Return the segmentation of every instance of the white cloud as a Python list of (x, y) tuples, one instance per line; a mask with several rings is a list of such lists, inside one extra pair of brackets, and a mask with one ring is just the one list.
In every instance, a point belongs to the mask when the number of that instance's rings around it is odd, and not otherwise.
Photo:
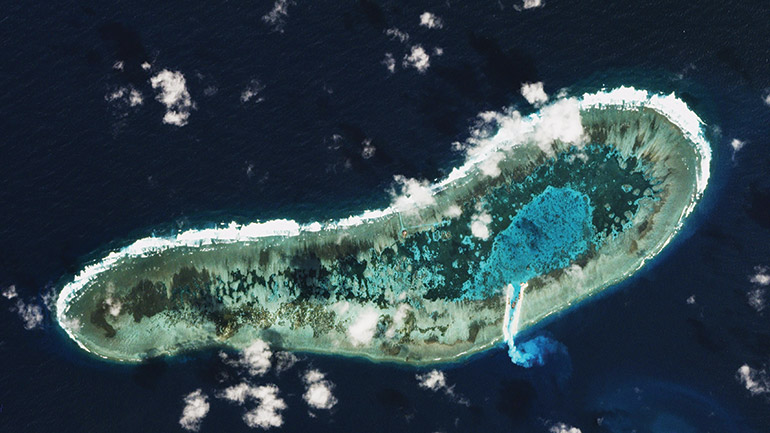
[(770, 106), (770, 92), (767, 92), (764, 98), (763, 99), (766, 105)]
[(692, 305), (696, 303), (695, 297), (696, 296), (692, 295), (691, 296), (687, 298), (686, 302), (688, 305)]
[(757, 288), (750, 290), (747, 294), (748, 302), (750, 306), (756, 310), (757, 312), (761, 312), (765, 307), (765, 289), (761, 288)]
[(24, 328), (30, 330), (40, 327), (44, 319), (43, 309), (40, 305), (32, 303), (26, 303), (21, 298), (16, 301), (15, 309), (20, 318), (22, 319)]
[(488, 226), (492, 221), (492, 218), (490, 214), (484, 210), (481, 201), (476, 206), (476, 212), (471, 217), (470, 229), (473, 236), (480, 239), (485, 240), (489, 239), (490, 233)]
[(133, 107), (139, 106), (143, 104), (143, 96), (141, 92), (131, 86), (127, 87), (120, 87), (104, 96), (108, 102), (120, 102)]
[(548, 96), (544, 90), (543, 82), (537, 82), (533, 83), (524, 83), (521, 88), (521, 92), (525, 99), (531, 104), (537, 107), (541, 106), (548, 101)]
[(264, 86), (257, 80), (251, 80), (249, 84), (242, 92), (240, 98), (242, 103), (245, 103), (256, 97), (255, 102), (258, 103), (264, 101), (264, 98), (260, 96), (261, 92), (264, 90)]
[(409, 40), (409, 34), (398, 29), (398, 28), (393, 27), (385, 30), (384, 33), (392, 39), (394, 40), (398, 40), (403, 43)]
[(569, 426), (563, 423), (556, 423), (549, 428), (549, 433), (581, 433), (581, 430), (575, 427)]
[(267, 23), (273, 26), (273, 29), (282, 33), (285, 24), (285, 20), (288, 16), (288, 6), (294, 2), (290, 0), (276, 0), (271, 11), (262, 17), (263, 22)]
[(731, 147), (733, 148), (734, 152), (740, 151), (745, 145), (745, 141), (740, 140), (736, 138), (734, 138), (731, 142)]
[(753, 395), (757, 395), (770, 393), (770, 379), (765, 370), (756, 370), (745, 364), (739, 368), (736, 374), (736, 377), (741, 384)]
[(125, 95), (126, 89), (122, 87), (121, 87), (111, 92), (106, 95), (105, 96), (105, 100), (109, 101), (110, 102), (115, 101), (122, 98)]
[(487, 157), (480, 163), (479, 168), (483, 175), (495, 178), (501, 174), (501, 171), (499, 167), (499, 163), (504, 159), (504, 154), (501, 152), (495, 152)]
[(450, 218), (454, 218), (458, 217), (462, 215), (462, 210), (458, 205), (454, 204), (448, 207), (445, 213), (445, 215), (449, 217)]
[(18, 296), (15, 285), (12, 285), (7, 287), (2, 290), (2, 296), (6, 298), (7, 299), (12, 299)]
[(418, 380), (418, 384), (421, 388), (428, 389), (435, 392), (442, 389), (447, 387), (446, 378), (444, 373), (438, 370), (433, 370), (421, 375), (420, 374), (416, 375), (416, 379)]
[(758, 266), (754, 269), (756, 273), (749, 278), (750, 282), (758, 286), (747, 292), (748, 304), (758, 312), (764, 310), (766, 302), (765, 303), (766, 290), (764, 287), (770, 285), (770, 268), (763, 266)]
[(557, 140), (563, 143), (579, 145), (585, 140), (585, 136), (581, 120), (581, 117), (577, 100), (573, 98), (560, 99), (546, 106), (541, 109), (541, 121), (535, 126), (534, 137), (535, 141), (541, 149), (549, 155), (553, 154), (552, 143)]
[(141, 93), (137, 90), (132, 88), (130, 91), (129, 96), (129, 103), (131, 107), (142, 105), (143, 103), (143, 97)]
[[(401, 303), (393, 316), (393, 321), (386, 333), (386, 338), (394, 338), (396, 334), (397, 329), (403, 325), (404, 321), (407, 317), (409, 312), (411, 309), (410, 305), (406, 303)], [(451, 206), (457, 207), (455, 204)]]
[(261, 340), (255, 340), (251, 345), (244, 349), (241, 355), (241, 364), (246, 367), (251, 375), (263, 375), (271, 368), (271, 357), (272, 353), (268, 344)]
[(109, 297), (104, 301), (108, 308), (108, 312), (114, 317), (116, 317), (120, 314), (122, 307), (122, 305), (120, 301), (115, 299), (111, 297)]
[(151, 65), (149, 62), (145, 61), (140, 65), (143, 70), (148, 71), (151, 69)]
[(765, 286), (770, 285), (770, 269), (766, 267), (762, 266), (755, 267), (756, 274), (750, 277), (750, 282), (761, 286)]
[(426, 27), (430, 29), (439, 29), (443, 27), (443, 21), (438, 17), (430, 12), (426, 11), (420, 15), (420, 25)]
[(348, 335), (355, 346), (360, 346), (370, 343), (376, 331), (377, 324), (379, 320), (379, 314), (377, 310), (371, 307), (368, 307), (360, 312), (354, 322), (348, 327)]
[(372, 140), (368, 138), (367, 137), (362, 144), (362, 150), (361, 154), (362, 158), (367, 159), (368, 159), (374, 156), (376, 150), (375, 146), (371, 144)]
[(179, 422), (182, 427), (187, 430), (195, 431), (199, 430), (202, 421), (209, 411), (210, 407), (206, 394), (205, 396), (200, 389), (199, 389), (187, 395), (184, 399), (185, 405)]
[(252, 392), (252, 387), (247, 383), (243, 382), (226, 388), (218, 395), (219, 398), (227, 400), (233, 402), (237, 403), (241, 405), (245, 402), (247, 398), (251, 396)]
[(381, 64), (385, 65), (388, 70), (391, 74), (395, 72), (396, 62), (394, 57), (392, 53), (388, 52), (389, 53), (385, 53), (385, 57), (381, 63)]
[(81, 328), (81, 323), (79, 319), (77, 318), (64, 318), (61, 322), (62, 327), (69, 329), (75, 332), (78, 332)]
[(391, 190), (391, 206), (401, 212), (429, 206), (436, 202), (430, 187), (430, 183), (424, 180), (420, 181), (412, 178), (407, 178), (402, 175), (397, 175), (393, 177), (397, 184), (400, 192), (396, 192), (396, 188)]
[(167, 110), (163, 119), (163, 123), (179, 126), (183, 126), (187, 124), (190, 112), (195, 107), (186, 86), (186, 81), (182, 73), (175, 71), (170, 71), (165, 69), (149, 79), (153, 89), (161, 89), (155, 99), (164, 105)]
[(281, 427), (283, 424), (283, 418), (281, 412), (287, 408), (285, 401), (278, 397), (278, 388), (274, 385), (266, 385), (251, 389), (251, 396), (260, 402), (257, 407), (246, 412), (243, 417), (244, 422), (251, 428), (259, 427), (263, 429), (267, 429), (273, 427)]
[(243, 416), (244, 421), (250, 428), (259, 427), (265, 429), (273, 427), (280, 427), (283, 423), (283, 419), (280, 412), (287, 407), (284, 401), (278, 397), (278, 389), (276, 385), (253, 386), (245, 382), (228, 387), (218, 394), (218, 397), (241, 405), (248, 401), (253, 401), (257, 403), (256, 407), (245, 412)]
[(541, 7), (544, 5), (542, 1), (543, 0), (524, 0), (523, 5), (522, 4), (523, 9), (529, 9)]
[(454, 385), (448, 386), (445, 374), (441, 371), (435, 369), (423, 374), (418, 374), (415, 376), (420, 387), (434, 392), (442, 391), (455, 402), (467, 406), (471, 403), (465, 398), (456, 394), (454, 390)]
[(324, 374), (317, 370), (313, 369), (306, 372), (303, 379), (307, 387), (306, 391), (303, 397), (309, 406), (314, 409), (330, 409), (338, 402), (332, 392), (333, 384), (326, 379)]
[(411, 52), (405, 56), (402, 64), (405, 68), (410, 66), (416, 69), (420, 73), (425, 73), (430, 65), (430, 56), (426, 52), (421, 45), (418, 44), (411, 47)]

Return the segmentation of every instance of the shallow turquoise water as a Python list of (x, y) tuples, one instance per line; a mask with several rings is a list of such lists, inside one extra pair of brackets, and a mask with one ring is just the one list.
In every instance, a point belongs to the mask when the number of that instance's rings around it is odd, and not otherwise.
[(482, 263), (474, 279), (466, 282), (463, 287), (464, 299), (481, 299), (488, 296), (487, 292), (511, 283), (515, 287), (535, 276), (545, 274), (552, 270), (569, 266), (570, 262), (588, 250), (594, 231), (592, 223), (593, 208), (587, 195), (569, 188), (555, 188), (550, 186), (530, 203), (523, 207), (516, 215), (510, 225), (495, 237), (490, 257)]

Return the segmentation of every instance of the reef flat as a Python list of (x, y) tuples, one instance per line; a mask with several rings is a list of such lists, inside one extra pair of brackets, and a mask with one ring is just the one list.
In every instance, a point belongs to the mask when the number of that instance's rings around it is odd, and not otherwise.
[(468, 158), (445, 178), (433, 184), (401, 178), (402, 193), (394, 195), (392, 206), (341, 220), (300, 224), (289, 219), (182, 232), (171, 238), (146, 237), (89, 265), (61, 290), (55, 307), (59, 324), (81, 348), (106, 359), (133, 362), (150, 357), (214, 346), (245, 347), (258, 338), (290, 350), (332, 353), (419, 364), (450, 361), (500, 343), (507, 305), (505, 288), (527, 282), (520, 296), (528, 298), (517, 314), (518, 330), (524, 329), (628, 277), (668, 244), (707, 188), (711, 155), (701, 119), (674, 95), (660, 95), (623, 87), (570, 98), (561, 98), (524, 117), (516, 111), (483, 114), (465, 146)]

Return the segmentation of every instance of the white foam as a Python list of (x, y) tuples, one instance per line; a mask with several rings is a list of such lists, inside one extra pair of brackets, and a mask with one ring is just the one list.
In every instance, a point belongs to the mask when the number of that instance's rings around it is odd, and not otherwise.
[[(170, 248), (181, 247), (197, 247), (211, 244), (256, 241), (262, 238), (276, 236), (295, 236), (307, 232), (331, 231), (373, 222), (397, 214), (399, 210), (391, 206), (381, 210), (367, 210), (360, 214), (336, 221), (318, 222), (302, 225), (293, 220), (282, 219), (241, 225), (234, 222), (217, 228), (188, 230), (171, 237), (149, 237), (140, 239), (122, 249), (111, 252), (100, 261), (87, 265), (73, 280), (62, 288), (56, 303), (56, 313), (59, 324), (82, 349), (88, 350), (74, 335), (74, 330), (69, 327), (66, 314), (71, 303), (79, 298), (82, 290), (88, 283), (123, 259), (147, 256)], [(616, 89), (587, 93), (576, 100), (580, 110), (595, 108), (609, 108), (625, 110), (634, 110), (645, 107), (655, 110), (677, 126), (694, 146), (700, 160), (699, 168), (696, 172), (697, 186), (696, 195), (680, 217), (678, 228), (707, 188), (710, 175), (711, 149), (705, 135), (705, 124), (687, 105), (673, 93), (669, 95), (656, 94), (630, 87), (621, 87)], [(488, 117), (504, 122), (496, 135), (475, 140), (476, 146), (469, 152), (463, 165), (453, 169), (447, 177), (427, 186), (433, 195), (478, 170), (479, 165), (496, 152), (513, 148), (530, 138), (543, 119), (539, 111), (523, 118), (515, 111), (504, 116), (499, 113), (492, 113)], [(674, 236), (676, 229), (665, 243), (653, 255), (662, 249)]]

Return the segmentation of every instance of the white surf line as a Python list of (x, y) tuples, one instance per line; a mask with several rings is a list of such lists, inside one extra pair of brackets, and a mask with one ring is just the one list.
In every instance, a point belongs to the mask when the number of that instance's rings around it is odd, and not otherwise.
[[(182, 232), (173, 237), (149, 237), (140, 239), (122, 249), (111, 252), (100, 261), (87, 266), (67, 284), (62, 289), (57, 299), (56, 310), (57, 321), (69, 336), (85, 349), (65, 323), (69, 304), (77, 298), (83, 288), (98, 275), (114, 266), (120, 259), (145, 256), (171, 248), (183, 246), (198, 247), (219, 243), (228, 243), (254, 241), (264, 237), (277, 236), (293, 237), (303, 232), (317, 232), (357, 226), (387, 217), (399, 211), (391, 206), (381, 210), (367, 210), (359, 215), (324, 223), (318, 222), (302, 225), (293, 220), (282, 219), (241, 225), (234, 222), (220, 228), (202, 229), (193, 229)], [(612, 90), (602, 90), (593, 94), (586, 93), (577, 100), (581, 109), (596, 108), (635, 109), (647, 107), (657, 111), (681, 129), (686, 137), (694, 144), (700, 156), (700, 171), (696, 173), (698, 186), (697, 199), (705, 191), (710, 173), (711, 149), (705, 137), (704, 123), (686, 104), (673, 93), (669, 95), (652, 94), (645, 90), (622, 86)], [(461, 166), (452, 170), (448, 176), (430, 187), (434, 195), (454, 182), (466, 177), (473, 169), (491, 155), (502, 148), (512, 148), (522, 143), (494, 143), (494, 137), (489, 137), (489, 146), (483, 146)], [(537, 112), (523, 118), (522, 127), (530, 133), (543, 117)], [(695, 199), (683, 213), (683, 217), (688, 215), (695, 206)]]

